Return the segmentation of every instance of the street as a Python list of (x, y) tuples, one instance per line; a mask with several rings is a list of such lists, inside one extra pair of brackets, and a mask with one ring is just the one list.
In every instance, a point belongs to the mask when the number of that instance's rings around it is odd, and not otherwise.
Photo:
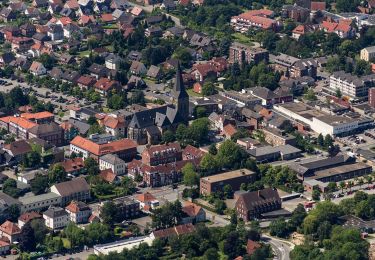
[(292, 243), (282, 240), (266, 235), (262, 235), (261, 240), (265, 242), (270, 244), (275, 255), (275, 258), (273, 259), (284, 260), (290, 260), (290, 252), (293, 250), (294, 246)]

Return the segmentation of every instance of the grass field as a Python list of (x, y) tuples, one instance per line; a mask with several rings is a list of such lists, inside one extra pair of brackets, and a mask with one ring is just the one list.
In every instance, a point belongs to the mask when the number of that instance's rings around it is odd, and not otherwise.
[(189, 96), (202, 97), (202, 95), (193, 91), (193, 89), (187, 89), (187, 94), (188, 92)]
[(254, 45), (250, 38), (243, 34), (236, 32), (238, 33), (233, 33), (232, 36), (234, 39), (234, 40), (238, 42), (249, 46), (253, 46)]

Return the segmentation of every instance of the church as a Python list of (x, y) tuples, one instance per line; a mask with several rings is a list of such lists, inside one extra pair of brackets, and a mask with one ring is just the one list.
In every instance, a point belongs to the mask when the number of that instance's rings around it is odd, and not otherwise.
[(167, 130), (175, 130), (179, 124), (186, 124), (189, 116), (189, 97), (184, 86), (180, 65), (178, 65), (174, 87), (172, 90), (173, 103), (163, 106), (134, 113), (128, 127), (127, 134), (129, 138), (135, 141), (140, 145), (149, 144), (155, 144), (160, 142), (162, 134)]

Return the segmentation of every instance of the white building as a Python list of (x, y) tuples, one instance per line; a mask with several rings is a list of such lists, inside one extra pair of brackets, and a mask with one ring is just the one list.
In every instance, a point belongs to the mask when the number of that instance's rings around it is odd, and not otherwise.
[(111, 169), (114, 174), (119, 175), (124, 175), (126, 172), (126, 165), (125, 161), (124, 161), (117, 156), (112, 154), (108, 154), (103, 156), (99, 158), (99, 164), (100, 170)]
[(97, 255), (107, 255), (111, 252), (121, 253), (124, 249), (126, 249), (130, 250), (135, 247), (140, 245), (141, 243), (145, 243), (149, 245), (150, 246), (155, 238), (152, 234), (148, 236), (136, 237), (124, 240), (116, 241), (111, 243), (95, 245), (94, 248), (94, 253)]
[(59, 207), (50, 207), (48, 210), (43, 213), (43, 217), (45, 221), (45, 225), (49, 228), (54, 230), (63, 228), (69, 224), (70, 218), (68, 212), (66, 212), (63, 208)]
[(375, 46), (370, 46), (372, 47), (368, 47), (361, 50), (360, 55), (360, 59), (364, 60), (368, 62), (374, 58), (375, 58)]
[(19, 200), (21, 204), (21, 213), (23, 213), (29, 211), (39, 211), (47, 208), (50, 206), (57, 206), (61, 205), (61, 196), (55, 193), (52, 192), (40, 195), (23, 197), (19, 198)]
[(77, 224), (80, 223), (87, 223), (90, 216), (91, 216), (92, 212), (91, 208), (85, 204), (86, 203), (76, 201), (72, 201), (65, 209), (68, 213), (70, 217), (70, 221), (71, 221)]

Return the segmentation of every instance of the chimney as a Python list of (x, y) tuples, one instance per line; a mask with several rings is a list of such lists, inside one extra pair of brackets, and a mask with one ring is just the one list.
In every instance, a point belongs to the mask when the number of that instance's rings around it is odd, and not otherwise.
[(257, 193), (258, 197), (260, 197), (260, 190), (258, 190)]

